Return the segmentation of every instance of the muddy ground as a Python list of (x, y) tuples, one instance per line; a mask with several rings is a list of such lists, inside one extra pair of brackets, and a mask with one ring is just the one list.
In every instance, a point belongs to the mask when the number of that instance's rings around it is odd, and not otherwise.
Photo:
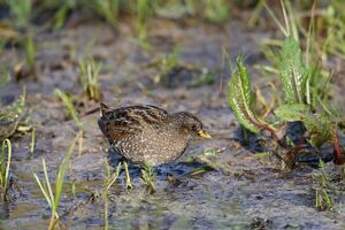
[[(43, 176), (41, 162), (42, 157), (46, 159), (50, 175), (53, 179), (58, 166), (78, 129), (73, 121), (66, 119), (65, 110), (62, 104), (52, 93), (56, 87), (75, 95), (82, 95), (82, 90), (78, 81), (77, 59), (90, 54), (104, 64), (99, 78), (105, 103), (114, 106), (133, 104), (154, 104), (172, 112), (186, 110), (198, 115), (215, 138), (207, 141), (194, 140), (180, 161), (202, 153), (209, 149), (220, 150), (212, 160), (220, 168), (195, 176), (187, 175), (195, 166), (176, 162), (157, 170), (157, 191), (153, 194), (148, 193), (135, 168), (131, 170), (134, 181), (134, 188), (131, 192), (125, 191), (123, 178), (113, 187), (109, 211), (109, 222), (112, 229), (345, 229), (345, 211), (344, 200), (337, 200), (333, 211), (318, 211), (314, 206), (315, 199), (312, 176), (316, 170), (308, 166), (299, 166), (291, 172), (280, 171), (276, 164), (259, 160), (251, 150), (240, 145), (239, 126), (226, 102), (226, 83), (230, 76), (224, 63), (223, 50), (228, 50), (232, 60), (240, 53), (244, 54), (256, 82), (262, 82), (262, 77), (251, 67), (264, 61), (259, 49), (260, 40), (271, 36), (271, 32), (258, 29), (249, 31), (241, 22), (233, 20), (222, 27), (200, 23), (187, 24), (158, 20), (152, 22), (149, 39), (152, 45), (152, 50), (143, 50), (134, 38), (131, 28), (125, 23), (119, 25), (119, 31), (115, 32), (103, 23), (91, 21), (57, 32), (40, 32), (35, 40), (38, 45), (37, 63), (39, 67), (38, 80), (24, 79), (18, 82), (12, 81), (0, 91), (1, 104), (8, 104), (20, 95), (22, 88), (26, 85), (30, 122), (36, 129), (37, 144), (33, 155), (29, 150), (31, 134), (13, 136), (13, 162), (11, 172), (17, 188), (11, 190), (12, 201), (1, 205), (1, 229), (46, 229), (49, 221), (49, 208), (32, 176), (33, 171)], [(63, 225), (70, 229), (102, 229), (104, 222), (104, 209), (103, 200), (95, 195), (103, 190), (104, 162), (109, 160), (108, 146), (97, 126), (98, 113), (81, 118), (85, 129), (81, 155), (75, 149), (59, 211)], [(214, 84), (190, 87), (183, 80), (178, 88), (169, 89), (152, 81), (157, 71), (146, 67), (153, 59), (172, 51), (176, 45), (180, 46), (182, 63), (205, 67), (215, 72)], [(22, 51), (7, 49), (1, 58), (1, 63), (14, 65), (23, 55)], [(97, 103), (84, 101), (77, 106), (81, 113), (97, 107)], [(73, 182), (76, 186), (76, 193), (72, 194), (71, 189)], [(178, 178), (172, 182), (166, 174)], [(332, 162), (326, 165), (333, 169)]]

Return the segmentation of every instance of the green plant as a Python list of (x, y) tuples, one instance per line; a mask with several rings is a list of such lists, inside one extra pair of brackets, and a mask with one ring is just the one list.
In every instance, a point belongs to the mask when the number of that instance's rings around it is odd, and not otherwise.
[(149, 0), (137, 0), (136, 3), (136, 27), (138, 35), (138, 38), (142, 45), (143, 43), (144, 47), (147, 47), (148, 46), (146, 42), (147, 36), (147, 22), (149, 18), (152, 15), (153, 11), (153, 2)]
[[(296, 16), (296, 6), (294, 9), (289, 1), (281, 1), (282, 8), (284, 19), (282, 24), (265, 3), (264, 5), (276, 23), (280, 30), (286, 38), (292, 38), (297, 42), (290, 42), (290, 44), (281, 40), (269, 40), (264, 43), (262, 50), (267, 59), (271, 62), (271, 66), (266, 65), (260, 67), (264, 70), (270, 73), (276, 74), (280, 74), (282, 68), (286, 64), (294, 66), (294, 71), (306, 71), (307, 73), (301, 75), (301, 72), (297, 73), (295, 77), (302, 76), (304, 81), (302, 83), (306, 93), (305, 98), (306, 103), (311, 106), (314, 111), (320, 104), (323, 108), (324, 112), (331, 116), (333, 112), (327, 107), (328, 101), (331, 72), (322, 66), (322, 60), (324, 60), (324, 51), (320, 52), (325, 43), (320, 41), (317, 36), (315, 16), (315, 2), (309, 13), (310, 17), (309, 25), (307, 31), (303, 28), (303, 22), (300, 17)], [(282, 55), (275, 51), (283, 48), (284, 53), (285, 52), (291, 49), (299, 53), (291, 53), (291, 57), (285, 61), (284, 59), (289, 53)], [(298, 47), (305, 45), (305, 51), (303, 54)], [(300, 40), (300, 35), (304, 36), (304, 41)], [(294, 47), (284, 47), (282, 46), (296, 46)]]
[(48, 171), (45, 159), (43, 157), (42, 162), (44, 177), (45, 178), (41, 180), (36, 173), (32, 174), (50, 208), (51, 212), (51, 216), (48, 229), (55, 229), (56, 224), (58, 223), (59, 217), (58, 210), (62, 194), (66, 171), (69, 165), (70, 160), (75, 146), (80, 134), (78, 134), (74, 139), (70, 145), (67, 152), (64, 157), (64, 158), (59, 167), (55, 180), (55, 186), (53, 191), (53, 186), (50, 182), (49, 176), (48, 175)]
[(286, 104), (303, 104), (308, 96), (306, 89), (306, 81), (308, 76), (306, 71), (307, 70), (302, 60), (302, 52), (297, 41), (292, 38), (287, 38), (284, 42), (281, 51), (279, 66), (280, 79), (282, 83), (284, 95), (284, 99)]
[[(259, 4), (264, 6), (286, 37), (289, 34), (295, 38), (295, 39), (301, 35), (302, 39), (307, 43), (307, 46), (313, 46), (314, 53), (317, 53), (317, 57), (323, 61), (327, 60), (328, 55), (334, 55), (345, 60), (345, 42), (344, 38), (345, 34), (345, 15), (342, 9), (345, 7), (345, 2), (341, 0), (336, 0), (325, 2), (321, 4), (317, 1), (306, 1), (303, 5), (303, 1), (299, 2), (291, 3), (291, 1), (285, 1), (281, 0), (282, 10), (283, 8), (284, 23), (288, 22), (290, 27), (288, 28), (282, 25), (272, 11), (267, 5), (266, 0), (264, 0)], [(309, 25), (304, 22), (309, 21)], [(310, 8), (309, 12), (305, 11)], [(305, 54), (309, 55), (309, 51)]]
[[(2, 143), (1, 153), (0, 158), (0, 177), (1, 195), (1, 199), (4, 201), (8, 200), (7, 199), (8, 190), (9, 186), (9, 174), (11, 161), (12, 153), (12, 147), (11, 143), (9, 139), (5, 139)], [(6, 147), (7, 149), (7, 158), (6, 155)]]
[(25, 61), (31, 73), (35, 74), (36, 58), (37, 49), (33, 39), (33, 36), (30, 34), (25, 38), (24, 43), (25, 57)]
[(248, 21), (248, 26), (250, 27), (254, 27), (257, 22), (259, 19), (261, 13), (264, 8), (265, 3), (266, 5), (266, 0), (259, 0), (252, 12), (251, 15), (251, 16)]
[(141, 178), (150, 193), (154, 193), (156, 191), (155, 184), (155, 178), (153, 168), (152, 166), (145, 164), (142, 170), (141, 171)]
[(320, 166), (319, 173), (313, 175), (314, 182), (316, 183), (315, 194), (315, 207), (320, 210), (329, 210), (333, 208), (334, 206), (334, 202), (332, 198), (329, 193), (330, 187), (329, 182), (330, 184), (329, 179), (327, 175), (324, 170), (325, 166), (324, 162), (321, 159), (319, 164)]
[[(279, 129), (289, 122), (301, 121), (310, 135), (305, 140), (318, 149), (326, 142), (332, 142), (336, 150), (340, 149), (338, 145), (335, 141), (337, 118), (336, 116), (330, 116), (323, 106), (314, 107), (309, 98), (318, 98), (320, 92), (310, 89), (314, 87), (308, 80), (312, 72), (309, 67), (304, 64), (302, 57), (302, 52), (297, 41), (289, 36), (283, 43), (280, 54), (278, 70), (282, 84), (283, 98), (283, 104), (276, 108), (269, 120), (261, 119), (255, 112), (253, 107), (255, 100), (250, 84), (249, 74), (241, 59), (237, 59), (237, 69), (229, 82), (228, 95), (228, 102), (240, 124), (247, 129), (254, 133), (258, 133), (263, 130), (267, 130), (278, 144), (289, 151), (285, 154), (290, 154), (294, 155), (303, 150), (303, 146), (291, 146), (283, 139), (284, 133)], [(281, 157), (279, 154), (275, 153), (278, 158), (288, 164), (291, 168), (293, 164), (287, 160), (292, 156)], [(338, 157), (339, 153), (334, 157)]]
[(26, 1), (18, 0), (8, 0), (6, 1), (14, 18), (14, 21), (17, 26), (27, 26), (29, 23), (31, 13), (32, 9), (32, 1), (30, 0), (24, 0)]
[(237, 69), (229, 83), (229, 87), (228, 102), (242, 126), (254, 133), (258, 133), (263, 130), (268, 131), (276, 142), (285, 149), (285, 156), (283, 157), (275, 153), (278, 158), (292, 167), (296, 155), (309, 145), (296, 145), (283, 138), (285, 134), (284, 129), (287, 123), (299, 121), (303, 124), (307, 131), (308, 136), (302, 138), (314, 148), (313, 150), (318, 152), (320, 148), (324, 143), (328, 142), (333, 144), (335, 152), (335, 164), (343, 164), (343, 155), (337, 134), (337, 127), (341, 116), (329, 105), (329, 84), (330, 74), (325, 73), (320, 66), (317, 58), (313, 36), (313, 19), (310, 23), (306, 45), (306, 51), (302, 52), (298, 30), (300, 27), (298, 20), (293, 11), (290, 2), (281, 0), (284, 19), (284, 25), (278, 20), (270, 9), (265, 5), (266, 8), (286, 38), (282, 41), (275, 41), (271, 44), (275, 45), (274, 49), (267, 49), (265, 53), (272, 64), (268, 69), (271, 73), (278, 75), (281, 83), (283, 93), (281, 103), (270, 109), (270, 114), (260, 117), (254, 105), (256, 105), (255, 100), (260, 99), (254, 97), (250, 84), (249, 74), (241, 59), (237, 59)]
[(284, 23), (281, 23), (270, 8), (267, 6), (267, 2), (265, 1), (262, 3), (278, 27), (285, 37), (285, 38), (290, 37), (294, 39), (298, 42), (299, 42), (298, 23), (298, 19), (295, 14), (294, 10), (291, 5), (290, 1), (280, 0), (283, 15)]
[(32, 128), (31, 135), (32, 133), (31, 137), (30, 152), (32, 154), (33, 154), (35, 150), (36, 138), (36, 129), (34, 128)]
[(99, 73), (101, 69), (101, 64), (95, 62), (95, 60), (91, 59), (86, 59), (79, 62), (80, 76), (80, 81), (84, 91), (88, 98), (91, 100), (99, 101), (100, 100), (102, 96), (99, 83), (98, 81), (99, 77)]
[(20, 123), (22, 123), (24, 119), (25, 115), (25, 100), (26, 94), (25, 89), (23, 93), (14, 103), (10, 105), (0, 109), (0, 124), (1, 122), (0, 131), (0, 141), (1, 143), (4, 139), (9, 138), (17, 131), (21, 128)]
[(154, 13), (160, 17), (162, 17), (170, 19), (180, 19), (185, 17), (189, 15), (194, 15), (195, 13), (195, 6), (194, 0), (188, 0), (182, 1), (178, 0), (176, 1), (172, 0), (174, 1), (156, 1), (155, 7), (154, 9)]
[(60, 99), (63, 103), (66, 108), (66, 109), (68, 116), (72, 118), (76, 123), (79, 128), (82, 128), (82, 122), (81, 122), (78, 114), (73, 104), (71, 97), (64, 92), (59, 89), (55, 89), (54, 91), (54, 95), (60, 98)]
[(105, 188), (107, 188), (103, 191), (109, 191), (109, 190), (113, 183), (115, 183), (116, 180), (120, 174), (123, 169), (125, 172), (125, 179), (126, 187), (129, 191), (130, 190), (134, 187), (133, 186), (131, 182), (131, 178), (129, 172), (128, 165), (126, 161), (123, 161), (118, 164), (115, 172), (117, 172), (111, 176), (110, 169), (109, 165), (107, 163), (105, 169), (106, 169), (106, 173)]
[(120, 0), (97, 0), (95, 1), (94, 2), (95, 6), (94, 6), (99, 15), (100, 15), (105, 18), (106, 21), (111, 25), (115, 27), (117, 25), (118, 19), (119, 10), (120, 4)]
[(179, 48), (175, 48), (172, 52), (167, 54), (160, 58), (154, 60), (147, 66), (150, 67), (157, 68), (159, 72), (154, 78), (155, 83), (159, 83), (163, 77), (167, 74), (174, 68), (179, 65), (180, 65), (180, 60), (179, 62), (180, 56), (180, 52)]
[(45, 7), (48, 8), (50, 4), (50, 7), (56, 7), (57, 9), (53, 17), (53, 21), (52, 21), (54, 30), (55, 29), (59, 29), (62, 28), (65, 23), (67, 17), (69, 12), (77, 7), (77, 1), (75, 0), (63, 0), (61, 4), (61, 1), (50, 1), (52, 2)]
[(230, 8), (229, 10), (229, 5), (226, 0), (206, 0), (205, 9), (205, 16), (208, 21), (215, 23), (222, 23), (228, 19), (229, 18)]
[(343, 1), (331, 1), (332, 3), (327, 7), (326, 12), (323, 17), (325, 23), (325, 27), (320, 29), (326, 30), (326, 34), (323, 45), (322, 49), (324, 50), (324, 53), (329, 53), (337, 56), (345, 60), (345, 43), (344, 39), (345, 33), (345, 13), (341, 10), (345, 5)]

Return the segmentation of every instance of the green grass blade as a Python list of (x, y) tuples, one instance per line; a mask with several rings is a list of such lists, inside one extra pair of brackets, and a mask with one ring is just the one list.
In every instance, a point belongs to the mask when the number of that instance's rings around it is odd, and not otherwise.
[(42, 184), (39, 178), (35, 172), (33, 175), (41, 191), (44, 196), (44, 197), (48, 203), (51, 208), (52, 208), (52, 203), (48, 194), (48, 190), (47, 192), (46, 190)]
[(9, 139), (5, 139), (4, 142), (5, 143), (7, 144), (8, 151), (6, 152), (8, 152), (6, 168), (4, 180), (4, 188), (7, 189), (8, 183), (9, 172), (10, 168), (12, 153), (12, 147), (11, 143)]
[(67, 169), (68, 165), (77, 141), (78, 140), (80, 135), (81, 135), (81, 131), (74, 139), (69, 147), (67, 152), (61, 164), (60, 165), (56, 179), (55, 188), (55, 197), (54, 202), (56, 205), (56, 209), (57, 209), (60, 202), (63, 186), (65, 173)]
[(30, 153), (33, 154), (35, 149), (36, 137), (36, 131), (34, 127), (32, 130), (31, 142), (30, 147)]
[(49, 197), (49, 199), (51, 202), (53, 213), (55, 213), (56, 208), (55, 210), (54, 196), (51, 186), (49, 179), (48, 172), (45, 159), (43, 157), (42, 162), (44, 175)]
[(122, 166), (121, 161), (117, 166), (116, 170), (115, 171), (111, 176), (109, 181), (107, 183), (106, 190), (104, 191), (108, 192), (109, 191), (111, 186), (115, 183), (117, 179), (120, 174), (120, 171)]
[(288, 37), (289, 35), (289, 33), (285, 27), (284, 29), (284, 27), (276, 16), (273, 12), (268, 6), (265, 1), (264, 6), (265, 8), (272, 18), (279, 28), (282, 33), (283, 33), (285, 37)]
[(59, 89), (55, 89), (54, 92), (55, 95), (60, 98), (60, 99), (63, 103), (66, 108), (67, 111), (70, 116), (76, 123), (79, 128), (82, 128), (82, 124), (80, 120), (77, 112), (74, 106), (70, 97), (65, 93)]

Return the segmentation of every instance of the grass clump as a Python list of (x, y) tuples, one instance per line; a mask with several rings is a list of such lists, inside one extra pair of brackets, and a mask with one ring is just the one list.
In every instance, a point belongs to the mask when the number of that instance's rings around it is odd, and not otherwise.
[(100, 87), (99, 82), (99, 73), (101, 69), (101, 65), (100, 63), (96, 63), (95, 60), (91, 59), (86, 59), (79, 62), (80, 77), (80, 81), (84, 92), (90, 100), (99, 101), (101, 100), (102, 96)]
[(329, 210), (333, 209), (334, 205), (334, 201), (329, 193), (330, 189), (330, 181), (324, 169), (325, 167), (324, 161), (320, 160), (320, 165), (319, 173), (313, 175), (313, 178), (316, 184), (315, 193), (315, 207), (320, 210)]
[[(2, 143), (0, 159), (0, 176), (1, 196), (1, 200), (6, 202), (8, 193), (9, 185), (9, 177), (10, 167), (12, 155), (12, 147), (11, 143), (9, 139), (5, 139)], [(7, 155), (6, 153), (7, 151)]]
[(136, 3), (136, 29), (138, 38), (140, 43), (144, 48), (148, 48), (149, 46), (147, 42), (147, 25), (149, 18), (152, 16), (153, 12), (153, 1), (147, 0), (137, 0)]
[(147, 67), (154, 68), (156, 68), (157, 69), (159, 73), (154, 77), (154, 81), (155, 83), (159, 83), (162, 79), (166, 75), (173, 69), (178, 66), (181, 65), (180, 60), (180, 52), (179, 48), (175, 48), (173, 51), (167, 54), (162, 57), (154, 59), (152, 62), (147, 65)]
[(229, 17), (230, 10), (229, 5), (226, 0), (206, 0), (205, 11), (205, 13), (204, 14), (207, 20), (214, 23), (222, 23), (226, 21)]
[(114, 27), (116, 27), (118, 22), (118, 17), (120, 5), (120, 0), (96, 0), (95, 2), (94, 0), (95, 8), (95, 9), (98, 13), (100, 15), (111, 25)]
[(145, 185), (149, 193), (153, 194), (156, 190), (155, 183), (155, 178), (154, 171), (153, 167), (147, 164), (145, 164), (143, 168), (142, 170), (141, 168), (141, 178)]
[[(52, 21), (52, 25), (54, 29), (58, 29), (62, 28), (65, 23), (68, 16), (68, 14), (71, 10), (72, 9), (76, 8), (76, 1), (66, 1), (66, 0), (62, 2), (60, 6), (58, 6), (56, 11), (53, 17)], [(54, 3), (57, 4), (59, 3)]]
[(26, 1), (20, 0), (7, 0), (6, 2), (8, 5), (10, 9), (10, 11), (13, 17), (14, 23), (17, 26), (22, 27), (26, 27), (30, 22), (30, 18), (32, 10), (32, 1), (30, 0), (24, 0)]
[(40, 18), (40, 15), (46, 15), (46, 12), (50, 12), (50, 18), (49, 16), (45, 25), (49, 25), (54, 29), (59, 29), (63, 27), (71, 13), (77, 11), (82, 12), (86, 12), (94, 16), (102, 18), (113, 27), (116, 28), (120, 19), (120, 13), (124, 12), (133, 16), (137, 35), (142, 45), (148, 48), (147, 40), (147, 26), (149, 18), (156, 15), (172, 19), (178, 19), (187, 16), (196, 16), (207, 20), (214, 23), (223, 23), (229, 18), (231, 1), (225, 0), (202, 0), (198, 1), (192, 0), (167, 0), (130, 0), (126, 1), (118, 0), (96, 0), (92, 1), (74, 0), (44, 0), (40, 1), (26, 0), (5, 0), (3, 4), (9, 7), (11, 14), (12, 20), (16, 26), (23, 27), (28, 27), (30, 24), (30, 20), (35, 21)]
[(36, 173), (32, 174), (50, 208), (51, 212), (51, 216), (48, 229), (55, 229), (57, 222), (58, 224), (59, 217), (58, 210), (61, 199), (65, 177), (65, 174), (67, 170), (73, 151), (77, 141), (79, 138), (79, 134), (72, 142), (68, 149), (67, 153), (66, 153), (64, 158), (59, 167), (55, 180), (55, 188), (50, 182), (48, 174), (48, 169), (44, 157), (42, 160), (42, 164), (44, 176), (44, 179), (40, 179)]

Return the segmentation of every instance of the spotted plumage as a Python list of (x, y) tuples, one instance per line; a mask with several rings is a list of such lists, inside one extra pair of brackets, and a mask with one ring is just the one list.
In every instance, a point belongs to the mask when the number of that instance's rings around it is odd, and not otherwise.
[(192, 137), (197, 135), (206, 138), (211, 138), (204, 130), (203, 126), (199, 119), (190, 113), (184, 112), (169, 114), (164, 109), (149, 105), (143, 106), (139, 105), (135, 106), (124, 107), (113, 109), (101, 103), (101, 115), (98, 121), (99, 126), (102, 132), (109, 141), (112, 146), (126, 159), (138, 164), (142, 164), (147, 163), (151, 165), (157, 165), (169, 162), (175, 160), (181, 156), (187, 146), (189, 141)]

